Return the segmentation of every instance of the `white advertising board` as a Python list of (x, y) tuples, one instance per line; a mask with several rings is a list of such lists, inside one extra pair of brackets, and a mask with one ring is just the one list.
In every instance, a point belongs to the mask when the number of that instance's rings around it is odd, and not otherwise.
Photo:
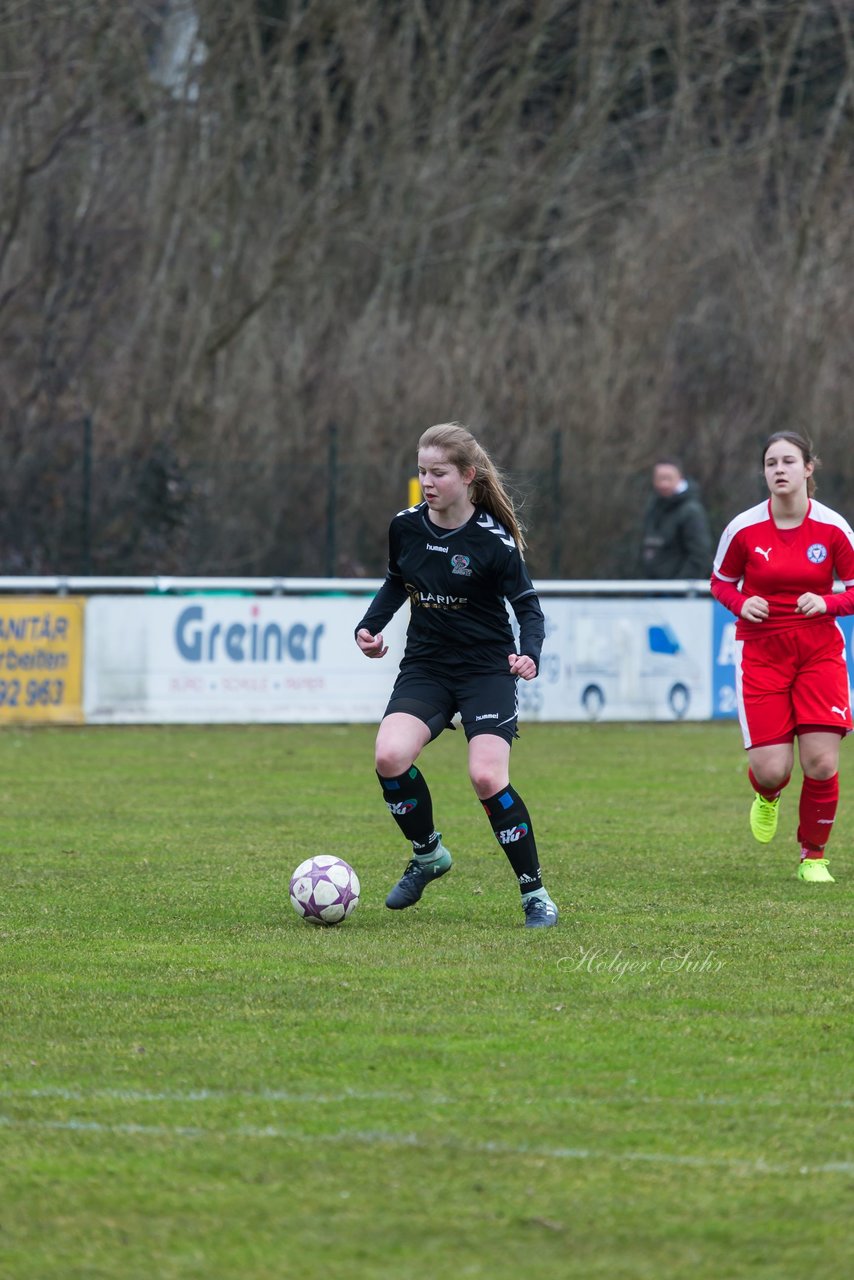
[(707, 600), (666, 599), (563, 599), (541, 598), (546, 620), (546, 637), (537, 681), (519, 685), (521, 719), (564, 720), (707, 720), (712, 713), (711, 642), (711, 603)]
[[(409, 609), (404, 606), (385, 632), (390, 652), (381, 660), (367, 660), (354, 644), (354, 628), (371, 597), (299, 596), (223, 596), (199, 594), (174, 597), (100, 596), (87, 601), (85, 632), (84, 711), (88, 723), (377, 722), (383, 713), (403, 651)], [(709, 599), (570, 599), (542, 598), (547, 632), (538, 680), (518, 683), (521, 720), (703, 720), (712, 716), (712, 613)]]
[(390, 652), (381, 660), (366, 659), (355, 645), (354, 630), (371, 597), (278, 597), (200, 595), (176, 597), (95, 597), (87, 603), (83, 709), (88, 723), (341, 722), (377, 721), (384, 710), (402, 654), (409, 609), (404, 606), (385, 633)]

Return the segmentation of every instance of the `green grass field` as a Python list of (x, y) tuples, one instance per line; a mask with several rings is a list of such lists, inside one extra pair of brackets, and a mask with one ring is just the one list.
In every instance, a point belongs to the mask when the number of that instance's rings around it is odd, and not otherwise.
[[(797, 772), (773, 846), (754, 845), (746, 825), (750, 793), (735, 725), (527, 725), (514, 752), (514, 781), (532, 811), (547, 884), (563, 910), (559, 929), (526, 932), (514, 880), (466, 779), (463, 734), (446, 734), (421, 757), (455, 867), (414, 909), (392, 914), (382, 904), (407, 855), (372, 772), (372, 726), (3, 730), (0, 741), (3, 817), (0, 902), (0, 1271), (5, 1280), (363, 1278), (532, 1277), (840, 1280), (852, 1270), (851, 1192), (854, 1188), (851, 910), (854, 881), (854, 781), (850, 743), (843, 751), (842, 801), (830, 862), (836, 886), (806, 886), (796, 880)], [(306, 855), (339, 852), (361, 873), (362, 903), (344, 927), (317, 930), (300, 921), (288, 905), (289, 873)]]

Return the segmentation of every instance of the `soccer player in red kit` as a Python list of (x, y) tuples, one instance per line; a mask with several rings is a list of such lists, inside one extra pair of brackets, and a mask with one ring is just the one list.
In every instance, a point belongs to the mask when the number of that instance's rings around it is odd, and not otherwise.
[[(854, 612), (854, 531), (838, 513), (813, 500), (815, 459), (810, 443), (797, 433), (783, 432), (770, 435), (761, 455), (770, 498), (733, 518), (721, 536), (711, 579), (711, 593), (738, 618), (736, 633), (736, 689), (739, 718), (748, 755), (750, 781), (755, 793), (750, 815), (751, 832), (760, 843), (771, 841), (776, 831), (780, 797), (792, 774), (795, 736), (803, 778), (799, 805), (800, 879), (812, 883), (833, 883), (824, 854), (838, 806), (838, 758), (841, 739), (852, 730), (849, 683), (843, 635), (834, 618)], [(834, 577), (840, 578), (844, 590), (834, 593)]]
[[(523, 540), (511, 499), (489, 455), (467, 429), (455, 422), (431, 426), (418, 441), (418, 472), (425, 501), (397, 514), (390, 525), (388, 574), (356, 630), (356, 642), (367, 658), (382, 658), (387, 651), (381, 630), (408, 599), (410, 612), (405, 653), (377, 736), (375, 762), (384, 800), (405, 838), (412, 843), (412, 858), (385, 900), (391, 910), (405, 909), (419, 901), (425, 888), (451, 869), (452, 858), (434, 827), (431, 792), (415, 761), (425, 746), (444, 730), (458, 711), (468, 743), (469, 776), (496, 838), (517, 877), (527, 928), (554, 927), (560, 913), (543, 884), (532, 821), (524, 801), (509, 782), (510, 747), (517, 736), (517, 681), (536, 678), (545, 631), (544, 616), (522, 556)], [(517, 649), (505, 601), (512, 607), (521, 632)]]

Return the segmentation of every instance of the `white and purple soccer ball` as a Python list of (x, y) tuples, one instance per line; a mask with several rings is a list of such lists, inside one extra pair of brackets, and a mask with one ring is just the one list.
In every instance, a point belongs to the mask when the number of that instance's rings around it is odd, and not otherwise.
[(360, 881), (354, 869), (344, 860), (336, 856), (323, 854), (307, 859), (296, 868), (290, 880), (290, 902), (297, 914), (310, 923), (318, 925), (336, 925), (348, 919), (358, 904), (360, 893)]

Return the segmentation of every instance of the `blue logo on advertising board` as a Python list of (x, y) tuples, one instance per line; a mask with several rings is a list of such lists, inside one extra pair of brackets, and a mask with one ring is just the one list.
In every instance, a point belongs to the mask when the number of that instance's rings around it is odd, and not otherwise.
[(714, 718), (737, 718), (737, 708), (735, 682), (735, 636), (736, 620), (732, 613), (721, 605), (717, 600), (713, 600), (712, 677), (712, 705)]
[[(187, 662), (280, 662), (285, 659), (298, 663), (318, 661), (320, 641), (326, 626), (322, 623), (310, 626), (300, 622), (282, 626), (273, 621), (262, 623), (256, 616), (250, 623), (213, 621), (207, 623), (204, 606), (192, 605), (182, 610), (175, 624), (175, 642), (179, 653)], [(258, 606), (253, 606), (252, 613), (258, 615)]]
[(851, 700), (850, 691), (854, 686), (854, 616), (837, 617), (836, 621), (842, 632), (845, 642), (849, 679), (849, 706)]

